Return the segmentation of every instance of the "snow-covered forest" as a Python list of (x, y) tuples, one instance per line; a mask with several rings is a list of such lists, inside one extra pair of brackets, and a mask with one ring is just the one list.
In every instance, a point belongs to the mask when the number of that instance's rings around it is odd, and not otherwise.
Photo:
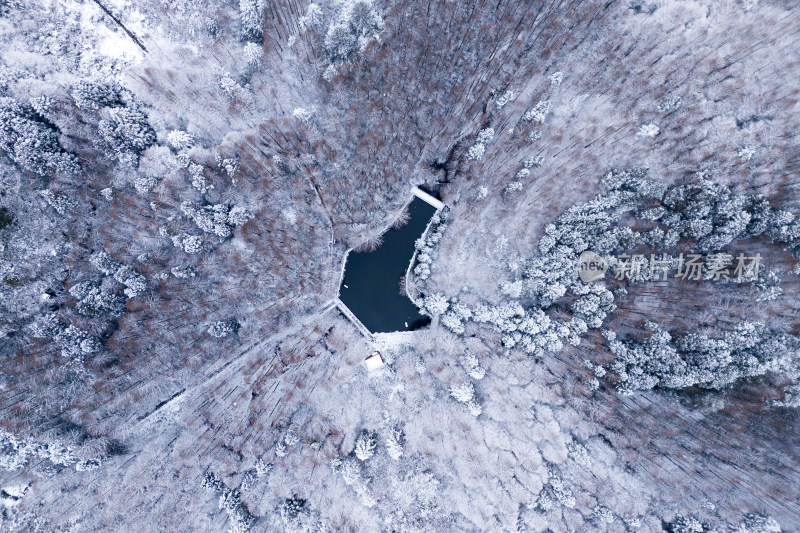
[[(755, 533), (800, 531), (800, 6), (786, 0), (317, 0), (0, 0), (0, 532), (576, 532)], [(335, 305), (347, 251), (377, 249), (387, 228), (401, 226), (415, 185), (446, 204), (432, 218), (399, 285), (432, 324), (401, 334), (367, 336)], [(598, 281), (579, 277), (579, 263), (588, 251), (609, 269)], [(369, 372), (363, 361), (377, 349), (385, 365)]]

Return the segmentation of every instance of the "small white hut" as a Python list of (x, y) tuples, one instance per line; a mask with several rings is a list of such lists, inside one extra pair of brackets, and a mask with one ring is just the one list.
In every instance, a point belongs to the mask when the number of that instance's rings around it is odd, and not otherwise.
[(379, 351), (374, 351), (370, 356), (365, 359), (365, 364), (368, 371), (376, 370), (384, 366), (384, 362), (381, 355)]

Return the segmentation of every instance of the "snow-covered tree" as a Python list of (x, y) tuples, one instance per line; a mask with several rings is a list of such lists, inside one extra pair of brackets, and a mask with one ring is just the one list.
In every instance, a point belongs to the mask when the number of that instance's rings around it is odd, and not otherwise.
[(665, 113), (672, 113), (676, 111), (681, 107), (682, 100), (681, 96), (673, 95), (665, 98), (658, 106), (658, 110)]
[(531, 121), (539, 123), (543, 123), (550, 109), (550, 100), (544, 100), (538, 102), (534, 107), (530, 109), (523, 115), (522, 120), (530, 122)]
[(61, 330), (61, 324), (60, 324), (56, 313), (46, 313), (46, 314), (38, 316), (28, 325), (28, 331), (33, 338), (51, 338), (58, 334)]
[(769, 372), (777, 373), (794, 380), (800, 377), (797, 352), (800, 347), (800, 339), (790, 335), (771, 332), (762, 324), (744, 322), (731, 331), (716, 339), (701, 334), (691, 333), (685, 334), (674, 340), (671, 335), (652, 322), (648, 322), (647, 326), (654, 334), (642, 341), (620, 341), (614, 332), (604, 331), (609, 347), (617, 359), (609, 366), (619, 377), (618, 392), (628, 395), (637, 390), (646, 390), (656, 387), (679, 389), (695, 386), (711, 389), (720, 389), (741, 379), (764, 375)]
[(480, 130), (473, 145), (469, 148), (466, 154), (467, 159), (474, 160), (481, 160), (485, 152), (486, 145), (493, 140), (495, 133), (494, 129), (490, 127)]
[(41, 196), (58, 214), (63, 215), (76, 206), (77, 202), (72, 198), (65, 194), (57, 193), (49, 189), (45, 189), (40, 191)]
[(505, 187), (504, 192), (508, 194), (511, 194), (516, 193), (522, 190), (523, 189), (523, 185), (521, 182), (517, 181), (512, 181)]
[(195, 141), (193, 135), (181, 130), (171, 130), (167, 136), (167, 142), (177, 151), (187, 150), (193, 146)]
[(207, 233), (215, 235), (221, 239), (226, 239), (232, 236), (233, 229), (242, 225), (253, 218), (252, 212), (244, 206), (235, 206), (231, 207), (225, 204), (220, 204), (199, 206), (189, 201), (184, 201), (181, 205), (181, 211), (196, 224), (198, 228)]
[(93, 254), (89, 259), (89, 261), (94, 267), (105, 275), (113, 275), (122, 265), (108, 254), (104, 251), (100, 251)]
[(263, 477), (267, 475), (272, 469), (273, 465), (263, 460), (260, 456), (256, 461), (255, 465), (256, 475), (259, 477)]
[(263, 55), (263, 51), (261, 46), (253, 42), (249, 42), (245, 44), (243, 50), (243, 54), (248, 66), (251, 68), (257, 68), (261, 64), (261, 60)]
[(235, 227), (241, 226), (253, 218), (254, 215), (252, 213), (249, 209), (243, 206), (233, 206), (228, 213), (227, 222), (230, 226)]
[(263, 16), (263, 10), (265, 5), (263, 0), (239, 0), (239, 12), (241, 31), (243, 36), (247, 39), (260, 40), (262, 36), (264, 23)]
[(305, 506), (306, 500), (298, 498), (296, 495), (291, 498), (285, 499), (280, 508), (280, 514), (284, 524), (289, 525), (294, 522)]
[(694, 517), (679, 516), (674, 522), (670, 524), (671, 530), (676, 533), (704, 533), (709, 531), (709, 527), (698, 519)]
[(450, 386), (450, 392), (451, 396), (460, 402), (464, 403), (468, 403), (474, 398), (475, 394), (474, 387), (471, 383), (467, 382), (459, 385)]
[(501, 293), (514, 299), (521, 297), (523, 287), (522, 280), (516, 280), (514, 281), (504, 281), (500, 283)]
[(83, 281), (72, 286), (69, 291), (71, 296), (77, 300), (76, 307), (79, 313), (90, 316), (105, 314), (109, 314), (113, 316), (120, 316), (122, 313), (122, 300), (116, 296), (101, 288), (97, 283), (90, 281)]
[(292, 115), (295, 118), (303, 122), (310, 122), (313, 117), (313, 113), (307, 109), (298, 107), (293, 110)]
[(649, 124), (645, 124), (640, 126), (637, 131), (637, 136), (642, 137), (654, 137), (659, 134), (660, 128), (656, 125), (651, 123)]
[(340, 471), (343, 481), (348, 485), (352, 485), (360, 478), (361, 470), (359, 463), (351, 459), (341, 462)]
[(284, 437), (284, 442), (287, 446), (291, 446), (295, 445), (300, 442), (300, 438), (297, 436), (293, 430), (289, 430)]
[(237, 182), (236, 175), (239, 169), (239, 161), (237, 157), (227, 158), (223, 158), (218, 153), (215, 157), (217, 165), (229, 176), (234, 186)]
[(155, 187), (157, 183), (154, 177), (150, 176), (138, 176), (134, 181), (134, 187), (138, 193), (144, 195), (150, 191)]
[(77, 466), (80, 461), (76, 455), (73, 447), (56, 440), (43, 441), (18, 437), (4, 429), (0, 428), (0, 448), (3, 452), (0, 456), (0, 469), (14, 471), (21, 469), (27, 465), (32, 459), (46, 460), (57, 466)]
[(326, 34), (324, 42), (328, 57), (333, 64), (344, 62), (350, 60), (356, 56), (358, 49), (358, 37), (351, 32), (347, 24), (343, 23), (338, 23), (330, 26)]
[(467, 372), (473, 379), (480, 380), (485, 376), (485, 369), (481, 367), (477, 357), (471, 352), (466, 352), (461, 358), (461, 364)]
[(0, 97), (0, 150), (4, 151), (12, 161), (24, 169), (44, 176), (48, 171), (56, 171), (73, 175), (78, 169), (77, 161), (73, 155), (66, 152), (59, 141), (59, 129), (46, 118), (42, 116), (30, 105), (8, 97)]
[(275, 455), (280, 458), (285, 457), (288, 453), (288, 451), (284, 442), (280, 441), (276, 443), (274, 451), (275, 451)]
[(73, 325), (69, 325), (56, 335), (55, 339), (61, 350), (61, 355), (64, 357), (80, 359), (85, 355), (97, 352), (101, 349), (101, 344), (99, 340), (84, 330), (80, 329)]
[(129, 266), (121, 266), (114, 274), (114, 279), (125, 286), (124, 292), (128, 298), (132, 298), (141, 294), (147, 290), (147, 285), (146, 278), (142, 275), (134, 271)]
[(498, 109), (502, 109), (505, 105), (514, 99), (515, 95), (514, 91), (507, 91), (495, 100), (495, 105)]
[(425, 309), (431, 316), (439, 316), (445, 313), (449, 307), (449, 303), (446, 297), (442, 294), (438, 293), (434, 293), (425, 297), (424, 304)]
[(782, 529), (780, 525), (776, 520), (769, 516), (761, 514), (747, 514), (744, 518), (743, 522), (736, 527), (733, 531), (735, 533), (781, 533)]
[(335, 77), (338, 73), (338, 67), (334, 64), (329, 64), (323, 72), (322, 77), (325, 81), (329, 81)]
[(476, 143), (481, 144), (487, 144), (493, 140), (495, 135), (495, 130), (490, 127), (489, 128), (485, 128), (479, 131), (476, 139)]
[(467, 402), (467, 406), (469, 411), (473, 416), (478, 417), (482, 412), (482, 407), (478, 401), (474, 398)]
[(742, 147), (737, 150), (737, 156), (741, 158), (744, 161), (749, 161), (756, 152), (756, 148), (752, 145), (748, 145)]
[(391, 427), (386, 434), (385, 443), (387, 450), (387, 452), (392, 459), (397, 460), (403, 455), (403, 442), (404, 436), (402, 430), (397, 427)]
[(593, 513), (593, 517), (599, 522), (606, 525), (610, 524), (614, 522), (614, 517), (613, 513), (609, 508), (599, 505), (594, 508)]
[(302, 29), (317, 29), (324, 23), (324, 15), (319, 5), (313, 2), (308, 5), (305, 13), (299, 22)]
[(139, 107), (135, 106), (117, 107), (109, 108), (107, 117), (99, 121), (99, 133), (106, 144), (121, 162), (135, 166), (138, 162), (139, 157), (145, 150), (156, 142), (156, 135), (145, 114)]
[(363, 52), (369, 42), (378, 38), (381, 30), (384, 24), (383, 20), (376, 7), (371, 0), (357, 0), (344, 9), (343, 13), (351, 33), (356, 36), (358, 44), (359, 52)]
[[(221, 320), (211, 323), (207, 330), (212, 337), (219, 338), (226, 337), (236, 331), (238, 324), (235, 319), (230, 319), (226, 320)], [(289, 444), (289, 441), (296, 443), (294, 434), (287, 434), (286, 439), (286, 444)]]
[(229, 518), (229, 522), (228, 533), (245, 533), (250, 530), (255, 520), (241, 501), (241, 496), (238, 490), (233, 490), (229, 488), (218, 478), (210, 471), (205, 473), (202, 483), (203, 488), (215, 492), (219, 494), (219, 508), (225, 510)]
[(569, 508), (574, 508), (576, 504), (576, 501), (572, 490), (564, 481), (554, 468), (549, 468), (548, 471), (548, 485), (547, 483), (548, 492), (554, 496), (555, 500), (563, 506)]
[(117, 107), (125, 105), (124, 95), (126, 90), (115, 84), (111, 83), (97, 83), (86, 80), (82, 80), (72, 87), (70, 94), (78, 107), (84, 110), (98, 110), (104, 107)]
[[(537, 155), (523, 160), (521, 164), (524, 170), (527, 170), (531, 168), (541, 166), (545, 158), (541, 155)], [(519, 173), (517, 176), (519, 177)]]
[(376, 440), (374, 434), (366, 431), (361, 433), (356, 441), (354, 452), (357, 458), (362, 461), (366, 461), (373, 456), (376, 448)]
[(171, 237), (174, 246), (190, 254), (196, 254), (201, 252), (203, 248), (202, 243), (202, 237), (182, 234)]
[(466, 154), (467, 159), (472, 160), (478, 160), (482, 159), (482, 158), (485, 153), (485, 145), (480, 143), (476, 143), (471, 146), (468, 150)]
[(456, 313), (452, 312), (448, 312), (441, 316), (441, 324), (447, 328), (454, 333), (458, 334), (462, 334), (465, 330), (464, 325), (462, 321)]

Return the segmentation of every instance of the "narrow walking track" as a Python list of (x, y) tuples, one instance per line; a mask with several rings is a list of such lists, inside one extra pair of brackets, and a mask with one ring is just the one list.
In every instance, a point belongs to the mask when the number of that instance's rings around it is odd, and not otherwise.
[(334, 305), (342, 312), (345, 317), (349, 319), (362, 334), (369, 339), (374, 339), (373, 335), (355, 315), (350, 310), (342, 301), (337, 298), (336, 297)]

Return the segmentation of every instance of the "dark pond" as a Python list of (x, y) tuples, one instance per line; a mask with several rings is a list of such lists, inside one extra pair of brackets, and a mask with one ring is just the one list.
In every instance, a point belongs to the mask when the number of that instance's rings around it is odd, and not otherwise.
[(406, 273), (414, 251), (415, 241), (421, 237), (431, 217), (437, 211), (434, 207), (415, 196), (408, 208), (410, 216), (408, 223), (398, 229), (391, 229), (383, 234), (383, 243), (374, 252), (350, 252), (347, 258), (344, 276), (339, 296), (341, 301), (349, 308), (372, 333), (382, 332), (409, 331), (425, 326), (430, 322), (430, 318), (421, 314), (405, 293), (400, 294), (400, 280)]

